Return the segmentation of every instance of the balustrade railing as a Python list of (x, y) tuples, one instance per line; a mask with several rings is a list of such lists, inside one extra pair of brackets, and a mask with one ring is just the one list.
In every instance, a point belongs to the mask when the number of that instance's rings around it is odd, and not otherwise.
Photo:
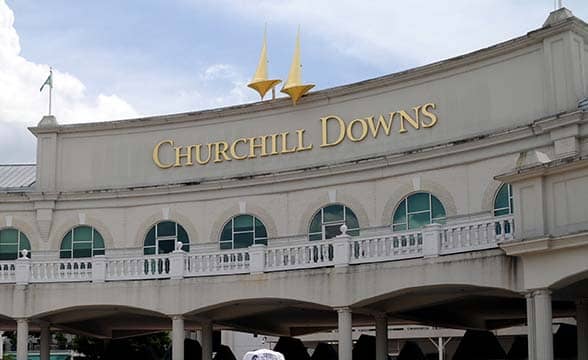
[(179, 243), (175, 251), (169, 254), (117, 257), (96, 256), (92, 258), (76, 259), (36, 260), (27, 258), (28, 252), (23, 249), (22, 257), (14, 261), (0, 261), (0, 283), (15, 283), (19, 284), (86, 281), (94, 282), (155, 279), (180, 279), (188, 277), (256, 273), (335, 266), (336, 267), (423, 257), (430, 257), (495, 248), (502, 241), (512, 239), (514, 230), (513, 216), (502, 216), (478, 220), (428, 225), (421, 229), (365, 237), (352, 237), (345, 233), (346, 229), (342, 227), (343, 234), (333, 239), (278, 246), (254, 245), (248, 248), (208, 253), (187, 253), (181, 250), (183, 244)]

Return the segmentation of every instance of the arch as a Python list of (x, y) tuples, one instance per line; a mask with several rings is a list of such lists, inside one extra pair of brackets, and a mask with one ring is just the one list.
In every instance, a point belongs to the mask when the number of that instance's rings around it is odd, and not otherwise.
[(393, 212), (391, 220), (393, 231), (403, 231), (420, 228), (427, 224), (436, 223), (444, 223), (447, 216), (445, 207), (441, 201), (434, 195), (429, 192), (421, 191), (417, 191), (403, 197), (398, 204)]
[(95, 228), (89, 225), (78, 225), (69, 230), (62, 239), (59, 249), (59, 258), (83, 258), (92, 257), (96, 255), (105, 255), (105, 244), (104, 239), (100, 232)]
[[(274, 238), (278, 236), (277, 226), (272, 216), (264, 208), (250, 202), (246, 202), (246, 210), (245, 214), (254, 216), (258, 218), (262, 221), (266, 228), (268, 239)], [(210, 231), (210, 239), (215, 239), (216, 242), (220, 239), (223, 228), (226, 223), (230, 218), (241, 215), (239, 207), (236, 202), (234, 205), (222, 211), (220, 215), (216, 217), (216, 220), (212, 223)]]
[(135, 238), (133, 242), (130, 246), (142, 250), (145, 238), (152, 226), (153, 226), (162, 221), (172, 221), (181, 224), (186, 231), (191, 242), (195, 242), (198, 238), (198, 232), (188, 217), (170, 208), (169, 216), (164, 217), (161, 211), (154, 213), (139, 224), (135, 232)]
[(391, 219), (397, 207), (404, 198), (418, 192), (427, 192), (433, 195), (441, 201), (445, 209), (446, 217), (457, 216), (457, 210), (454, 199), (450, 192), (444, 187), (436, 183), (422, 178), (419, 189), (415, 188), (412, 182), (406, 181), (393, 192), (386, 203), (383, 210), (381, 223), (387, 225), (391, 224)]
[(5, 227), (0, 229), (0, 261), (7, 260), (16, 260), (20, 255), (21, 251), (27, 249), (29, 252), (26, 257), (31, 257), (31, 244), (29, 239), (26, 234), (19, 229), (15, 227)]
[(359, 221), (354, 211), (344, 204), (336, 202), (322, 207), (316, 211), (310, 220), (308, 227), (307, 234), (309, 240), (324, 240), (333, 238), (341, 233), (340, 228), (344, 223), (348, 228), (347, 233), (352, 236), (358, 236), (361, 228)]
[(173, 252), (176, 248), (176, 244), (179, 242), (183, 243), (182, 250), (189, 252), (190, 246), (190, 240), (187, 232), (181, 224), (177, 222), (169, 220), (163, 220), (153, 225), (146, 234), (143, 244), (143, 250), (145, 255), (163, 254)]
[(267, 230), (263, 221), (254, 215), (246, 214), (240, 214), (232, 217), (226, 221), (222, 228), (220, 237), (219, 238), (219, 246), (221, 250), (235, 249), (242, 248), (246, 248), (252, 245), (261, 244), (267, 245), (268, 239)]
[(299, 222), (298, 234), (308, 235), (308, 230), (313, 217), (316, 214), (317, 210), (332, 204), (342, 204), (353, 210), (359, 222), (361, 228), (365, 228), (370, 226), (369, 218), (365, 209), (360, 202), (353, 197), (343, 192), (337, 192), (335, 201), (331, 201), (328, 196), (328, 192), (326, 190), (322, 196), (309, 197), (314, 200), (308, 202), (308, 204), (304, 211), (299, 214), (300, 217)]
[(75, 227), (81, 225), (90, 226), (96, 229), (101, 235), (104, 241), (105, 249), (111, 249), (115, 247), (114, 238), (108, 227), (101, 221), (95, 217), (86, 215), (86, 221), (82, 224), (81, 224), (77, 215), (75, 216), (67, 217), (63, 223), (51, 230), (51, 235), (49, 237), (50, 250), (60, 249), (61, 242), (66, 234)]
[(496, 192), (494, 196), (493, 208), (493, 212), (494, 216), (509, 215), (513, 213), (513, 206), (512, 185), (503, 182)]

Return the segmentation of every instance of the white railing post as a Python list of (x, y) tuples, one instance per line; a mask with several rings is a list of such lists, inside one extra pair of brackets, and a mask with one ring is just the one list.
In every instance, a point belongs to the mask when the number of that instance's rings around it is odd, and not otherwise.
[(434, 257), (439, 256), (441, 248), (441, 238), (442, 226), (436, 223), (425, 225), (423, 232), (423, 257)]
[(186, 253), (182, 250), (183, 242), (176, 242), (176, 248), (170, 255), (170, 279), (183, 279), (185, 274), (185, 267)]
[(21, 252), (21, 256), (16, 260), (15, 271), (15, 277), (17, 285), (25, 285), (29, 284), (31, 276), (31, 260), (27, 257), (28, 253), (28, 250), (24, 249)]
[(95, 255), (92, 259), (92, 283), (101, 283), (105, 282), (106, 278), (106, 257), (103, 255)]
[(340, 226), (341, 234), (335, 237), (334, 244), (334, 263), (335, 267), (345, 267), (349, 265), (351, 258), (351, 247), (352, 243), (351, 240), (351, 236), (347, 234), (347, 226), (344, 224)]
[(266, 245), (262, 244), (256, 244), (249, 247), (250, 265), (250, 273), (254, 274), (263, 273), (265, 269)]

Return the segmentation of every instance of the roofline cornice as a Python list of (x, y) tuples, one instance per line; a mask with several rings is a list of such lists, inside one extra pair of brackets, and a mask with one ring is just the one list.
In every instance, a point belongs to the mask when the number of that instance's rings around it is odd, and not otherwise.
[[(459, 56), (403, 71), (351, 84), (344, 85), (314, 92), (304, 97), (304, 104), (309, 104), (324, 102), (329, 102), (334, 98), (346, 96), (390, 86), (441, 73), (494, 58), (541, 42), (546, 38), (567, 31), (573, 31), (581, 35), (588, 41), (588, 24), (576, 17), (572, 17), (546, 27), (531, 31), (524, 35), (492, 46)], [(73, 133), (103, 131), (172, 124), (248, 114), (292, 108), (291, 100), (287, 98), (277, 99), (213, 109), (191, 112), (153, 116), (131, 119), (101, 122), (40, 127), (29, 127), (30, 131), (35, 135), (46, 133)]]

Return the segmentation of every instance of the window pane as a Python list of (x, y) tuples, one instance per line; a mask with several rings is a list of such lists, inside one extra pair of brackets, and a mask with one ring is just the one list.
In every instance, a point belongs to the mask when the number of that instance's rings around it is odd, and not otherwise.
[(14, 244), (0, 244), (0, 260), (13, 260), (17, 258), (18, 256), (18, 252), (17, 245), (16, 243)]
[(104, 246), (104, 241), (100, 233), (98, 232), (94, 229), (94, 240), (93, 247), (97, 249), (102, 249), (106, 246)]
[(267, 233), (266, 229), (264, 225), (260, 220), (256, 218), (255, 221), (255, 237), (258, 238), (267, 238)]
[(309, 240), (314, 241), (322, 240), (322, 233), (313, 233), (315, 234), (310, 234), (309, 236)]
[(323, 209), (323, 221), (324, 223), (336, 221), (342, 221), (344, 218), (344, 207), (341, 205), (329, 205)]
[(74, 242), (83, 241), (91, 241), (92, 239), (92, 228), (88, 226), (79, 226), (74, 229)]
[(251, 246), (253, 243), (253, 233), (251, 232), (247, 232), (249, 233), (245, 233), (235, 234), (234, 241), (234, 248), (236, 249), (241, 248), (245, 248)]
[(358, 229), (359, 227), (359, 223), (357, 218), (353, 212), (348, 208), (347, 207), (346, 214), (346, 224), (349, 230), (350, 229)]
[(417, 194), (410, 195), (407, 200), (408, 204), (408, 213), (413, 212), (429, 210), (429, 194), (427, 193), (415, 193)]
[(179, 241), (185, 244), (189, 244), (189, 240), (188, 235), (184, 228), (178, 224), (178, 232), (177, 241)]
[(73, 251), (73, 257), (76, 258), (92, 257), (92, 252), (91, 248), (74, 248)]
[(60, 258), (70, 258), (72, 257), (72, 253), (71, 251), (67, 251), (61, 250), (60, 253)]
[(406, 224), (402, 224), (400, 225), (393, 225), (393, 231), (403, 231), (407, 230), (407, 226)]
[(255, 244), (262, 244), (267, 245), (267, 238), (256, 238), (255, 240)]
[(158, 237), (165, 236), (176, 236), (176, 226), (175, 222), (167, 221), (163, 221), (165, 222), (160, 222), (157, 226), (157, 235)]
[(153, 246), (148, 246), (150, 247), (145, 247), (144, 250), (144, 254), (147, 255), (154, 255), (155, 253), (155, 247)]
[(105, 250), (103, 249), (97, 249), (99, 250), (94, 250), (93, 252), (93, 256), (99, 255), (103, 255), (105, 254)]
[(322, 231), (321, 224), (321, 212), (319, 211), (314, 217), (312, 220), (309, 231), (309, 233), (315, 233), (320, 232)]
[(19, 251), (24, 249), (31, 250), (31, 246), (29, 241), (25, 234), (21, 233), (20, 236), (20, 238)]
[(494, 207), (496, 209), (504, 208), (508, 208), (509, 207), (508, 186), (504, 183), (500, 188), (496, 196)]
[(220, 242), (220, 249), (225, 250), (232, 249), (232, 242)]
[(155, 226), (151, 228), (145, 238), (144, 245), (145, 247), (150, 246), (155, 246)]
[(225, 226), (222, 231), (220, 240), (223, 241), (232, 241), (232, 221), (229, 221)]
[(397, 208), (396, 212), (394, 214), (393, 220), (393, 224), (407, 223), (406, 222), (406, 199), (401, 202)]
[(171, 252), (175, 250), (175, 241), (173, 240), (159, 240), (158, 242), (159, 254), (166, 254)]
[(71, 250), (72, 246), (72, 231), (71, 231), (67, 233), (63, 239), (61, 245), (61, 250)]
[(234, 230), (235, 232), (248, 231), (252, 231), (253, 229), (253, 217), (249, 215), (239, 215), (234, 218)]
[(432, 213), (432, 218), (443, 218), (446, 216), (444, 207), (441, 203), (436, 197), (432, 196), (431, 195)]
[(499, 210), (496, 210), (494, 211), (494, 215), (497, 216), (508, 215), (510, 213), (508, 209), (503, 209)]
[(5, 229), (1, 231), (0, 232), (0, 243), (5, 244), (11, 243), (12, 244), (17, 244), (18, 240), (18, 230), (14, 229)]
[(348, 235), (353, 236), (359, 236), (360, 232), (358, 228), (357, 230), (351, 230), (347, 232)]
[(325, 238), (328, 239), (336, 237), (336, 236), (341, 234), (340, 228), (341, 224), (335, 224), (333, 225), (325, 226)]
[(430, 224), (430, 213), (428, 212), (424, 212), (426, 213), (421, 213), (409, 215), (408, 220), (408, 228), (411, 229), (417, 229), (422, 227), (425, 225)]

